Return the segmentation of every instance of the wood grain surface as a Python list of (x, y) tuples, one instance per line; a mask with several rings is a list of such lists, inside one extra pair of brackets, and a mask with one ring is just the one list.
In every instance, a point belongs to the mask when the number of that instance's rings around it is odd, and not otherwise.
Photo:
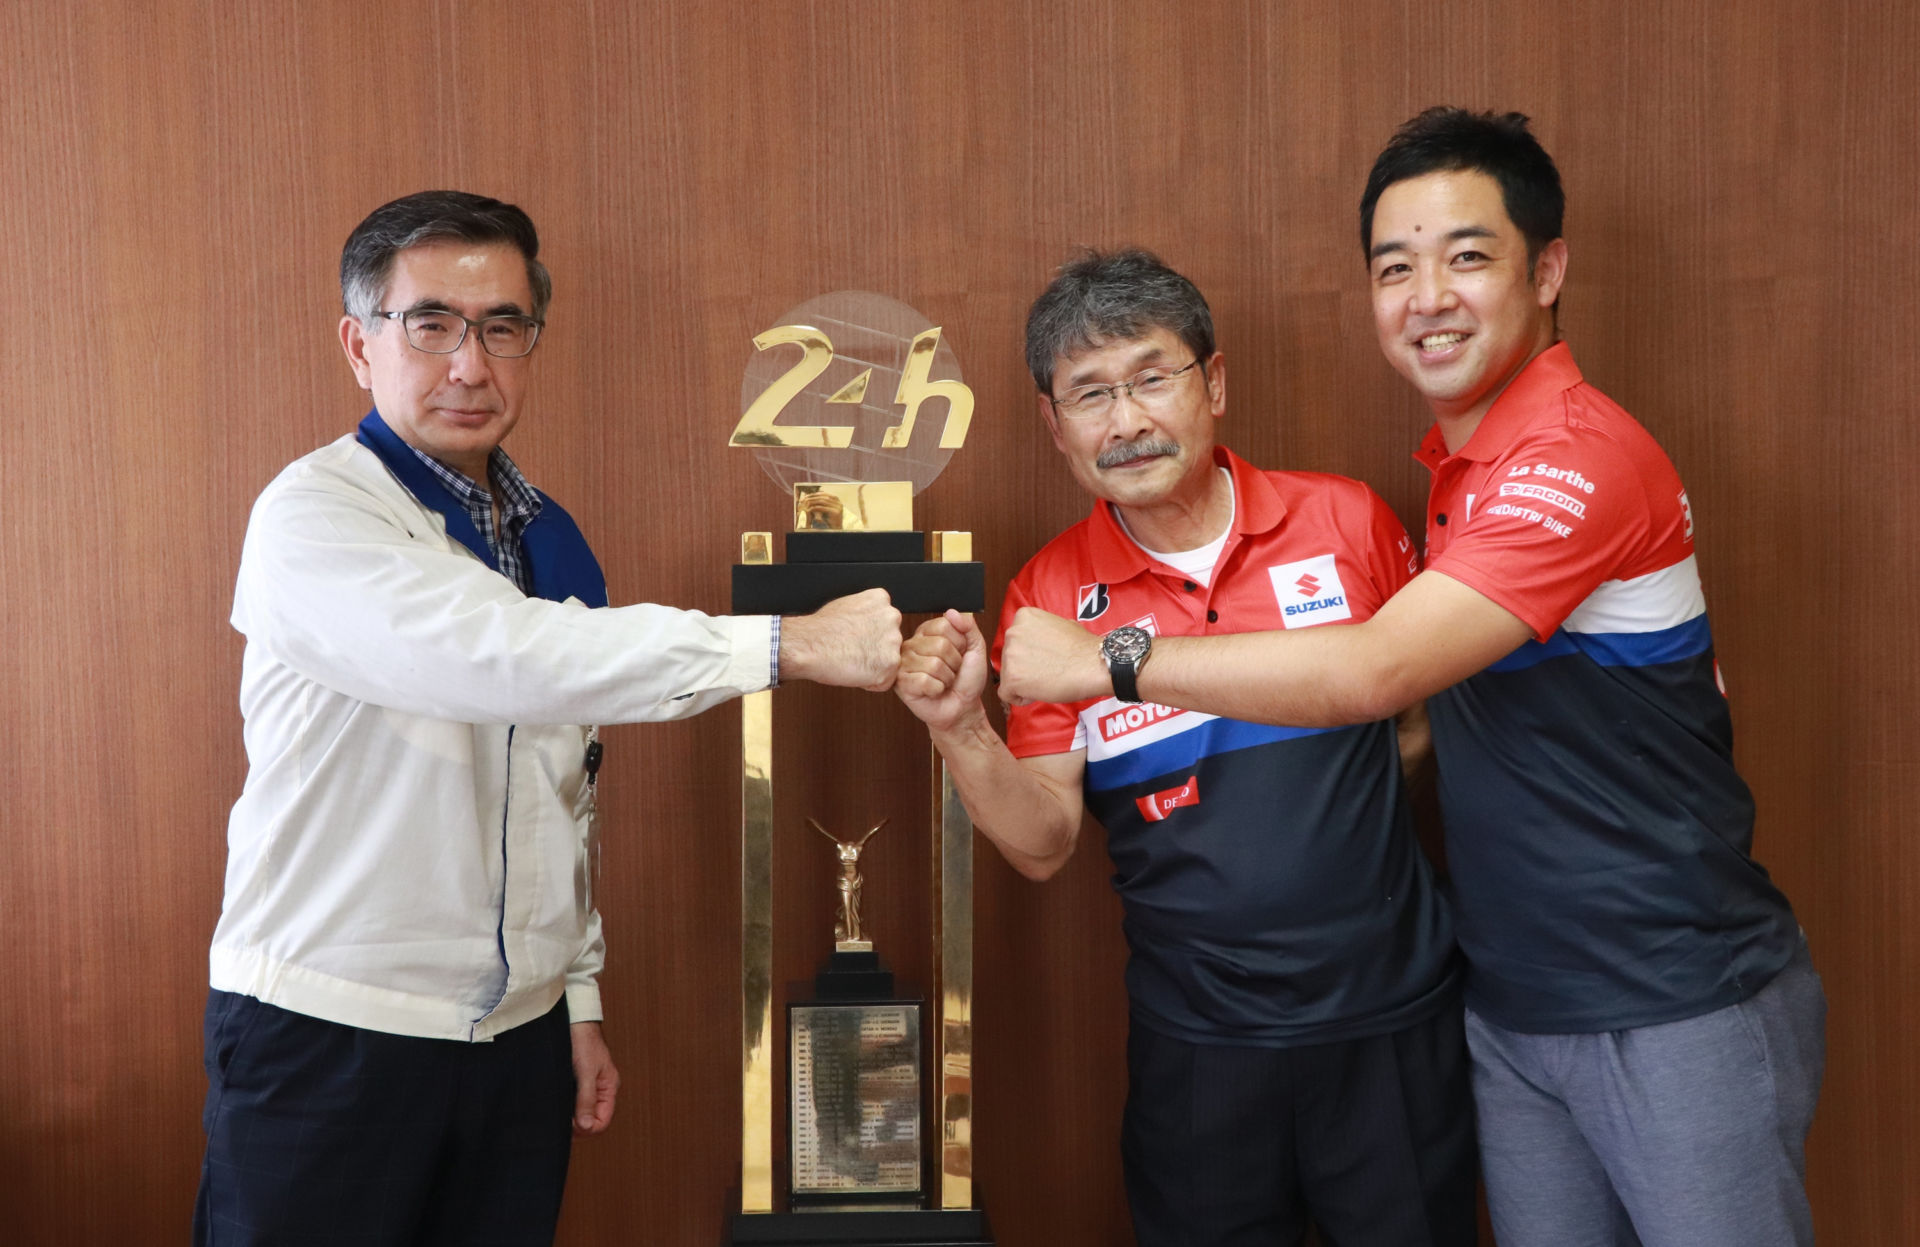
[[(1378, 356), (1368, 313), (1354, 208), (1371, 157), (1398, 122), (1434, 101), (1528, 111), (1564, 173), (1572, 267), (1561, 321), (1587, 374), (1654, 430), (1687, 479), (1743, 767), (1760, 798), (1759, 855), (1794, 900), (1830, 993), (1829, 1067), (1809, 1163), (1820, 1238), (1865, 1247), (1919, 1243), (1920, 835), (1916, 568), (1920, 306), (1920, 18), (1907, 0), (1345, 3), (642, 4), (335, 0), (97, 4), (0, 1), (0, 383), (10, 425), (1, 441), (0, 897), (7, 949), (0, 1037), (0, 1238), (19, 1245), (181, 1242), (197, 1181), (206, 946), (220, 905), (226, 814), (244, 778), (230, 594), (250, 501), (287, 461), (349, 430), (365, 409), (335, 342), (338, 246), (371, 207), (413, 189), (456, 185), (521, 203), (539, 223), (557, 291), (530, 407), (509, 449), (582, 523), (606, 563), (614, 597), (721, 611), (739, 530), (783, 527), (783, 499), (746, 453), (726, 449), (753, 335), (811, 296), (860, 289), (899, 298), (944, 327), (979, 402), (971, 440), (918, 505), (924, 524), (973, 530), (993, 601), (1024, 558), (1087, 507), (1037, 424), (1020, 350), (1025, 308), (1073, 246), (1135, 242), (1157, 249), (1209, 295), (1231, 371), (1225, 439), (1254, 461), (1365, 477), (1411, 522), (1422, 512), (1421, 405)], [(608, 1031), (626, 1080), (613, 1132), (576, 1148), (561, 1243), (713, 1244), (736, 1169), (738, 713), (727, 707), (685, 724), (610, 730), (605, 788)], [(978, 1180), (1003, 1244), (1127, 1244), (1117, 1145), (1126, 1031), (1118, 909), (1096, 828), (1061, 878), (1030, 885), (981, 845), (978, 896)], [(831, 863), (802, 816), (846, 827), (892, 817), (865, 865), (869, 916), (905, 980), (925, 983), (925, 740), (893, 699), (800, 689), (779, 693), (779, 979), (808, 977), (831, 922)]]

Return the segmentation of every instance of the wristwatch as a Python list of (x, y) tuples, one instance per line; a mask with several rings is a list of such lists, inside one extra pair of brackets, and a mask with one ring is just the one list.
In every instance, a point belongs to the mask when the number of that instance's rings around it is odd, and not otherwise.
[(1101, 654), (1110, 674), (1115, 696), (1123, 702), (1136, 703), (1141, 702), (1137, 687), (1137, 677), (1151, 650), (1152, 634), (1137, 626), (1127, 625), (1111, 630), (1102, 640)]

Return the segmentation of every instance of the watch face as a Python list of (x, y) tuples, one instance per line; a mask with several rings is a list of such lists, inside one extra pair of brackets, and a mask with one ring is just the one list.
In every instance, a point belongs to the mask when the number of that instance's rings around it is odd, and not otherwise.
[(1129, 625), (1112, 630), (1102, 641), (1102, 653), (1109, 663), (1136, 664), (1148, 651), (1152, 636), (1143, 629)]

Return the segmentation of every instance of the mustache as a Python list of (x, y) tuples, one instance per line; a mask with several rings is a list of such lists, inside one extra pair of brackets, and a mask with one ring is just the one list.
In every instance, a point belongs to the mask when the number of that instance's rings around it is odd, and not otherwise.
[(1171, 456), (1179, 454), (1180, 446), (1173, 441), (1148, 437), (1132, 442), (1106, 448), (1100, 451), (1096, 459), (1096, 466), (1101, 469), (1108, 469), (1151, 456)]

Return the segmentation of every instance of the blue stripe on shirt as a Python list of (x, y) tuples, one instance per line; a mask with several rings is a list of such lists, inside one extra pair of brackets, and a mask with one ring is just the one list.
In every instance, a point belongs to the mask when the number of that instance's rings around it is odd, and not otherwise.
[(1125, 786), (1194, 766), (1205, 757), (1285, 740), (1351, 729), (1345, 728), (1306, 728), (1260, 724), (1217, 717), (1190, 729), (1118, 755), (1088, 762), (1085, 784), (1090, 791), (1102, 791)]
[(1644, 667), (1679, 661), (1703, 654), (1711, 647), (1711, 636), (1705, 613), (1672, 627), (1641, 633), (1570, 633), (1560, 628), (1544, 643), (1530, 640), (1505, 657), (1490, 665), (1486, 670), (1502, 672), (1524, 669), (1553, 658), (1582, 653), (1600, 667)]

